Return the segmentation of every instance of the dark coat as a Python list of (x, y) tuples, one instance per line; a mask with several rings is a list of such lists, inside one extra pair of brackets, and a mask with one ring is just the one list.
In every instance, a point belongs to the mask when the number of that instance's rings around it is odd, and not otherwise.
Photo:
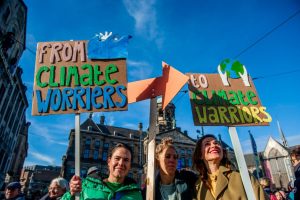
[[(198, 176), (194, 173), (190, 171), (182, 170), (180, 171), (176, 171), (175, 177), (175, 181), (176, 191), (179, 198), (179, 200), (192, 200), (195, 196), (196, 192), (195, 194), (194, 186), (198, 178)], [(155, 200), (161, 200), (162, 198), (159, 187), (160, 185), (160, 175), (158, 174), (155, 181)]]
[(10, 200), (25, 200), (25, 198), (24, 194), (20, 193), (22, 194), (20, 194), (17, 196), (13, 198), (7, 199)]

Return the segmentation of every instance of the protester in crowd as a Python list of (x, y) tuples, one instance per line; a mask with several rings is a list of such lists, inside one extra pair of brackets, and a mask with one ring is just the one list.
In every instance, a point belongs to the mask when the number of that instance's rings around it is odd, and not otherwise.
[(270, 199), (271, 200), (277, 200), (275, 194), (271, 191), (270, 186), (270, 179), (266, 177), (262, 177), (264, 178), (261, 178), (259, 182), (263, 189)]
[(300, 147), (298, 147), (298, 148), (292, 151), (291, 153), (291, 157), (294, 168), (295, 175), (296, 179), (294, 183), (294, 198), (298, 200), (299, 198), (300, 200)]
[[(242, 182), (240, 173), (233, 170), (231, 168), (229, 160), (227, 158), (226, 151), (222, 149), (221, 145), (217, 140), (215, 136), (210, 134), (204, 136), (197, 142), (195, 150), (193, 156), (193, 165), (198, 171), (200, 175), (198, 180), (195, 186), (197, 191), (197, 199), (213, 200), (216, 199), (228, 200), (235, 199), (247, 199), (246, 193)], [(263, 189), (258, 182), (254, 177), (255, 176), (250, 176), (254, 193), (256, 200), (261, 200), (268, 199)]]
[(291, 157), (294, 168), (295, 175), (296, 179), (299, 178), (300, 178), (300, 148), (298, 148), (294, 150), (291, 153)]
[(191, 171), (183, 170), (179, 170), (181, 171), (176, 170), (178, 162), (178, 155), (175, 147), (173, 144), (173, 140), (169, 137), (161, 139), (161, 143), (156, 146), (155, 154), (156, 164), (159, 169), (159, 172), (156, 178), (155, 183), (155, 199), (158, 200), (192, 200), (195, 195), (194, 185), (197, 180), (197, 175)]
[(94, 166), (92, 167), (91, 167), (88, 169), (87, 176), (92, 177), (97, 179), (101, 179), (100, 171), (98, 167)]
[(6, 187), (5, 192), (5, 199), (8, 200), (25, 200), (25, 198), (21, 191), (21, 184), (18, 182), (13, 182), (9, 183)]
[(131, 167), (132, 153), (131, 148), (127, 145), (122, 143), (118, 143), (111, 151), (108, 158), (108, 164), (109, 174), (108, 178), (103, 180), (95, 178), (88, 176), (82, 182), (79, 176), (73, 176), (70, 182), (70, 191), (65, 194), (62, 199), (65, 200), (69, 199), (73, 199), (76, 193), (80, 193), (80, 200), (89, 199), (104, 199), (133, 200), (142, 200), (142, 195), (140, 190), (135, 181), (127, 176)]
[(286, 200), (287, 199), (286, 196), (285, 192), (282, 190), (277, 190), (275, 193), (276, 199), (279, 200)]
[(294, 196), (295, 190), (293, 186), (294, 185), (292, 181), (291, 180), (288, 184), (288, 188), (287, 186), (288, 190), (288, 192), (286, 196), (287, 196), (287, 200), (295, 200)]
[(43, 200), (57, 200), (61, 199), (62, 196), (68, 191), (69, 191), (69, 186), (68, 181), (67, 181), (63, 178), (60, 177), (53, 179), (50, 184), (48, 188), (48, 193), (40, 199)]

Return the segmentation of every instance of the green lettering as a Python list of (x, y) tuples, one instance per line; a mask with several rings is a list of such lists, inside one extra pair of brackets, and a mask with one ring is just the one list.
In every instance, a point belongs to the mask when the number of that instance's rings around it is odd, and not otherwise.
[(97, 86), (101, 86), (105, 84), (107, 82), (104, 80), (100, 80), (100, 79), (99, 77), (103, 74), (101, 70), (100, 71), (100, 67), (99, 65), (95, 65), (94, 68), (94, 82)]
[(105, 73), (105, 78), (108, 83), (112, 85), (113, 85), (117, 83), (118, 83), (118, 81), (114, 79), (111, 79), (110, 75), (119, 71), (116, 65), (114, 64), (110, 64), (106, 66)]
[(257, 96), (256, 95), (255, 93), (251, 91), (247, 91), (246, 94), (247, 99), (249, 100), (250, 104), (255, 105), (259, 104), (257, 103), (259, 102), (252, 99)]
[(71, 86), (72, 78), (73, 76), (74, 78), (74, 82), (75, 80), (74, 86), (79, 86), (79, 78), (78, 67), (76, 66), (69, 66), (68, 69), (67, 79), (66, 82), (66, 86)]
[(66, 79), (65, 81), (66, 77), (66, 67), (64, 66), (63, 65), (60, 69), (60, 86), (65, 86), (65, 83)]
[(88, 69), (88, 73), (86, 74), (82, 74), (80, 77), (80, 85), (87, 86), (93, 86), (93, 66), (89, 64), (83, 64), (85, 65), (81, 66), (81, 69), (84, 70)]
[(228, 93), (232, 95), (229, 99), (230, 104), (235, 105), (240, 105), (241, 104), (239, 100), (238, 96), (235, 91), (229, 90), (229, 92)]
[(246, 106), (250, 104), (249, 103), (245, 101), (244, 100), (245, 96), (243, 94), (241, 90), (237, 90), (239, 91), (237, 93), (241, 103)]
[(36, 77), (36, 82), (39, 87), (43, 88), (48, 86), (48, 83), (46, 82), (42, 83), (41, 80), (42, 71), (43, 72), (49, 72), (49, 68), (47, 66), (44, 66), (40, 67), (37, 73), (35, 79)]
[(49, 83), (49, 87), (58, 87), (58, 83), (55, 82), (55, 73), (56, 67), (54, 66), (50, 66), (50, 72)]

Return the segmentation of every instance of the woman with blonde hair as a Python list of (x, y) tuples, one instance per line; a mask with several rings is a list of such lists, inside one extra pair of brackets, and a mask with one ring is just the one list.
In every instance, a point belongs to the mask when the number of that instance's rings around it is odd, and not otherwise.
[(183, 170), (179, 171), (177, 169), (178, 159), (178, 155), (175, 146), (174, 146), (172, 138), (166, 137), (161, 140), (161, 143), (156, 146), (155, 155), (156, 160), (156, 164), (159, 170), (158, 174), (155, 181), (155, 200), (188, 200), (193, 199), (195, 193), (193, 188), (197, 178), (196, 174), (190, 171)]
[[(226, 152), (222, 147), (214, 135), (205, 135), (197, 142), (195, 150), (193, 156), (193, 164), (196, 169), (200, 175), (198, 180), (195, 186), (197, 193), (197, 199), (213, 200), (217, 199), (228, 200), (233, 200), (237, 199), (242, 200), (246, 200), (247, 196), (242, 182), (240, 173), (233, 170), (227, 157)], [(261, 200), (268, 199), (265, 194), (263, 189), (255, 178), (251, 175), (251, 180), (254, 193), (257, 200)]]

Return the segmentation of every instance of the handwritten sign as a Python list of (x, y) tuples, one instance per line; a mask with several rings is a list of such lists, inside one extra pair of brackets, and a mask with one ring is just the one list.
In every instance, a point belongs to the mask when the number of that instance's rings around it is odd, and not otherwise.
[(64, 114), (73, 113), (127, 110), (127, 82), (126, 59), (94, 60), (90, 60), (87, 56), (87, 41), (64, 41), (62, 42), (44, 42), (38, 43), (36, 57), (33, 98), (32, 115)]
[(266, 107), (262, 106), (256, 90), (251, 78), (247, 81), (240, 79), (226, 78), (226, 81), (222, 80), (219, 74), (193, 74), (189, 73), (189, 93), (190, 99), (194, 122), (195, 125), (225, 126), (257, 126), (268, 125), (272, 119), (270, 115), (266, 110)]

